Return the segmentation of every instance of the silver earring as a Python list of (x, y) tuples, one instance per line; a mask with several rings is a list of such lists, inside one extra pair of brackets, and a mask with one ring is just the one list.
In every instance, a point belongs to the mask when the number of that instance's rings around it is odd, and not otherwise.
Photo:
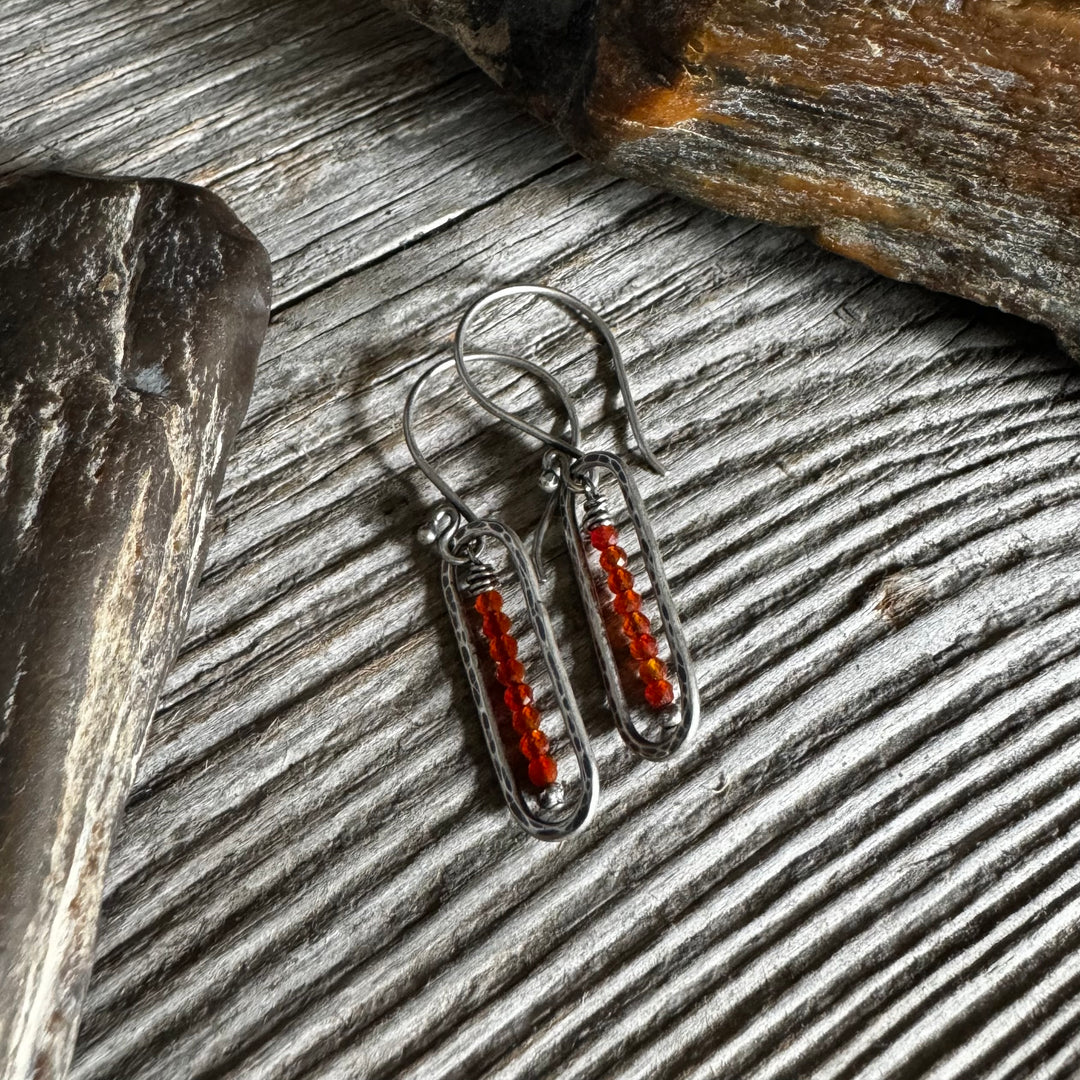
[[(404, 439), (418, 467), (444, 497), (430, 524), (420, 530), (420, 540), (436, 547), (442, 560), (440, 585), (500, 789), (513, 816), (528, 834), (542, 840), (559, 841), (583, 829), (595, 813), (599, 791), (597, 766), (555, 639), (529, 556), (515, 532), (500, 521), (476, 516), (422, 453), (415, 438), (412, 416), (418, 395), (430, 376), (454, 363), (451, 358), (429, 367), (412, 386), (403, 409)], [(567, 797), (568, 784), (557, 780), (558, 758), (542, 729), (541, 716), (517, 653), (518, 646), (509, 615), (503, 609), (502, 583), (488, 555), (492, 547), (504, 549), (508, 574), (535, 638), (577, 767), (576, 798)], [(539, 366), (518, 357), (479, 353), (469, 359), (498, 362), (528, 372), (551, 387), (553, 378)], [(519, 781), (520, 768), (515, 768), (515, 741), (527, 764), (528, 786)], [(526, 797), (526, 785), (535, 795)]]
[[(545, 447), (541, 485), (552, 494), (549, 511), (557, 506), (561, 514), (565, 541), (616, 725), (625, 742), (642, 757), (656, 760), (670, 757), (692, 737), (699, 721), (700, 705), (694, 669), (649, 518), (630, 470), (618, 455), (605, 450), (584, 451), (579, 444), (577, 417), (560, 383), (553, 386), (571, 416), (571, 439), (561, 439), (500, 408), (480, 389), (471, 375), (463, 345), (470, 323), (481, 309), (512, 296), (543, 297), (583, 317), (598, 331), (610, 355), (639, 453), (657, 473), (665, 473), (644, 439), (619, 347), (609, 327), (593, 309), (569, 294), (545, 286), (515, 285), (497, 289), (474, 302), (461, 320), (454, 341), (454, 356), (459, 374), (472, 396), (489, 412), (536, 439)], [(604, 476), (617, 487), (651, 587), (658, 627), (647, 616), (616, 527), (600, 487)], [(653, 738), (643, 733), (634, 721), (620, 667), (631, 661), (639, 674), (637, 689), (647, 705), (661, 715), (660, 734)], [(548, 513), (537, 532), (534, 554), (538, 567)], [(601, 586), (590, 562), (589, 548), (595, 550), (599, 568), (607, 580)], [(618, 656), (606, 623), (617, 619)], [(668, 658), (662, 659), (658, 636), (666, 642)]]

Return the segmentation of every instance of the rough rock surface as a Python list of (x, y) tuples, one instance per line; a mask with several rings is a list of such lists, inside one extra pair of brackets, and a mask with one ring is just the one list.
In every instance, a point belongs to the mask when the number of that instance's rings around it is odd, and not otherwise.
[(219, 198), (195, 187), (164, 181), (107, 180), (50, 174), (18, 180), (0, 189), (0, 823), (0, 1075), (5, 1080), (62, 1076), (69, 1060), (88, 973), (108, 849), (163, 677), (177, 646), (205, 546), (207, 517), (220, 484), (226, 453), (246, 407), (270, 307), (267, 254)]
[(1080, 354), (1080, 219), (1080, 16), (1071, 0), (909, 0), (877, 6), (857, 0), (559, 0), (392, 0), (392, 5), (457, 40), (479, 65), (560, 131), (578, 150), (611, 170), (740, 215), (809, 229), (820, 244), (887, 274), (1002, 308), (1051, 327), (1074, 356)]

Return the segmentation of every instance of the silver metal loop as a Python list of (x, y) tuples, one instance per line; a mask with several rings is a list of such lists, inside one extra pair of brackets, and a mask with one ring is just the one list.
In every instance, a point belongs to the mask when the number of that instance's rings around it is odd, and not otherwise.
[(445, 561), (454, 565), (462, 566), (476, 563), (483, 556), (484, 548), (482, 539), (465, 542), (460, 534), (463, 526), (459, 523), (453, 534), (445, 535), (440, 538), (439, 548), (440, 554)]
[(467, 609), (463, 600), (455, 567), (444, 562), (441, 575), (442, 590), (496, 777), (508, 808), (523, 830), (539, 840), (560, 841), (582, 830), (593, 817), (598, 803), (599, 781), (596, 761), (547, 615), (529, 559), (517, 535), (499, 521), (479, 520), (464, 525), (461, 537), (467, 542), (474, 538), (489, 539), (503, 546), (508, 556), (510, 575), (517, 581), (528, 619), (549, 677), (556, 706), (562, 716), (567, 740), (577, 763), (576, 799), (558, 797), (553, 793), (539, 802), (539, 814), (529, 803), (516, 780), (498, 724), (498, 709), (490, 694), (490, 684), (467, 623)]
[(693, 665), (650, 522), (633, 478), (619, 456), (605, 452), (589, 452), (576, 464), (576, 470), (605, 473), (615, 480), (622, 496), (628, 518), (635, 533), (660, 619), (659, 631), (667, 641), (670, 660), (679, 689), (678, 720), (667, 728), (659, 738), (651, 739), (641, 733), (635, 724), (624, 692), (619, 666), (602, 612), (605, 605), (598, 590), (577, 515), (575, 493), (566, 487), (561, 502), (565, 540), (610, 704), (619, 731), (625, 742), (644, 758), (659, 760), (672, 756), (692, 737), (699, 722), (700, 700)]
[(448, 503), (437, 507), (430, 522), (419, 530), (418, 537), (424, 544), (434, 544), (444, 560), (455, 565), (464, 565), (470, 561), (470, 555), (460, 555), (454, 551), (456, 537), (461, 527), (461, 514), (456, 506)]
[[(649, 448), (641, 427), (621, 352), (611, 329), (598, 313), (576, 297), (551, 287), (528, 284), (517, 284), (500, 288), (477, 299), (466, 311), (456, 331), (453, 344), (454, 359), (463, 382), (477, 402), (494, 415), (547, 445), (576, 458), (583, 454), (577, 436), (568, 441), (554, 436), (500, 407), (481, 390), (472, 377), (466, 361), (474, 354), (465, 354), (464, 343), (470, 323), (483, 308), (512, 296), (534, 296), (551, 300), (585, 319), (600, 335), (610, 355), (632, 432), (639, 452), (650, 467), (661, 476), (666, 471)], [(560, 386), (559, 395), (570, 410), (573, 406)]]

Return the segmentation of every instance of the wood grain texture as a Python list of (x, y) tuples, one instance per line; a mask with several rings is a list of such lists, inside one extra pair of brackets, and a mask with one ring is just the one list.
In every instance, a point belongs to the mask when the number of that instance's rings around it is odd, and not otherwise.
[[(0, 78), (10, 109), (0, 139), (8, 167), (39, 157), (202, 180), (228, 199), (271, 250), (281, 298), (227, 478), (187, 639), (155, 720), (109, 872), (104, 922), (73, 1075), (80, 1079), (331, 1077), (1065, 1078), (1080, 1072), (1080, 738), (1078, 390), (1074, 368), (1032, 327), (963, 302), (885, 280), (788, 232), (718, 215), (594, 171), (511, 107), (445, 43), (369, 4), (74, 0), (64, 5), (8, 4)], [(540, 280), (580, 293), (609, 317), (624, 343), (646, 428), (671, 471), (667, 482), (641, 477), (699, 669), (705, 705), (702, 735), (682, 760), (658, 766), (630, 761), (601, 710), (584, 646), (573, 659), (601, 771), (603, 807), (591, 831), (567, 845), (541, 845), (519, 836), (497, 798), (437, 594), (437, 566), (412, 538), (433, 496), (410, 467), (397, 416), (415, 372), (446, 350), (456, 315), (480, 289), (514, 279)], [(450, 393), (431, 406), (427, 442), (470, 498), (525, 530), (541, 509), (531, 452)], [(480, 340), (531, 348), (565, 378), (582, 404), (588, 440), (626, 446), (582, 331), (554, 314), (493, 317)], [(560, 624), (573, 627), (572, 582), (560, 564), (551, 603)], [(504, 400), (544, 418), (530, 385), (513, 382)]]

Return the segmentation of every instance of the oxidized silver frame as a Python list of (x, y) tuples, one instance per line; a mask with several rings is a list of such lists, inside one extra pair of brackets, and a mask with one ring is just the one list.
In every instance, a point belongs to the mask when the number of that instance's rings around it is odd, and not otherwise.
[(598, 768), (555, 639), (553, 629), (540, 596), (538, 583), (527, 553), (517, 535), (499, 521), (480, 519), (461, 524), (452, 540), (456, 551), (467, 551), (479, 541), (491, 540), (506, 548), (512, 573), (521, 591), (526, 611), (554, 692), (555, 703), (563, 719), (566, 737), (573, 750), (579, 772), (576, 801), (557, 817), (549, 818), (530, 807), (507, 759), (506, 750), (496, 722), (497, 707), (489, 695), (489, 679), (468, 622), (468, 607), (458, 580), (459, 563), (443, 558), (441, 581), (444, 598), (499, 786), (512, 815), (531, 837), (548, 841), (559, 841), (585, 828), (595, 812), (599, 793)]
[[(569, 468), (571, 482), (562, 484), (561, 515), (563, 520), (564, 536), (611, 709), (618, 729), (624, 741), (643, 757), (654, 760), (666, 759), (676, 753), (695, 733), (700, 718), (700, 699), (692, 662), (649, 519), (635, 482), (620, 457), (604, 450), (581, 454)], [(637, 540), (659, 614), (662, 633), (668, 644), (670, 660), (679, 689), (678, 722), (667, 727), (659, 739), (651, 739), (641, 734), (634, 723), (619, 673), (619, 666), (603, 615), (604, 603), (590, 562), (577, 512), (580, 482), (597, 472), (606, 473), (616, 481)]]

